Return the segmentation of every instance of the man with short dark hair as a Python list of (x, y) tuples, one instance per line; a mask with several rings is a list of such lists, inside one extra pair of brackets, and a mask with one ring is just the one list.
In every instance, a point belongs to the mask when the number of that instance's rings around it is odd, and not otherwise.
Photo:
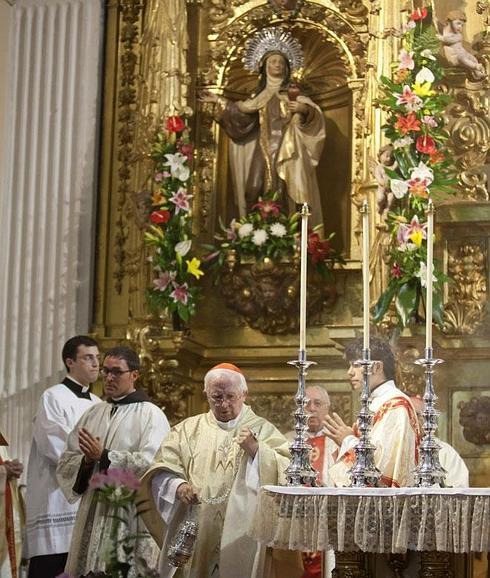
[[(396, 387), (394, 382), (395, 372), (395, 358), (388, 343), (378, 338), (371, 338), (370, 343), (371, 358), (374, 362), (369, 381), (369, 387), (371, 392), (370, 409), (374, 414), (370, 438), (375, 447), (374, 462), (381, 472), (380, 485), (390, 487), (413, 486), (413, 475), (416, 465), (419, 431), (416, 413), (408, 396)], [(345, 486), (351, 484), (348, 473), (355, 460), (354, 449), (358, 441), (359, 433), (356, 423), (353, 428), (345, 424), (335, 412), (332, 416), (327, 416), (325, 422), (327, 433), (340, 447), (338, 460), (329, 470), (330, 475), (336, 486)], [(353, 389), (361, 389), (363, 382), (363, 368), (354, 363), (362, 357), (363, 342), (361, 338), (346, 346), (345, 357), (350, 364), (348, 375)]]
[(33, 436), (28, 465), (27, 486), (26, 557), (30, 559), (28, 578), (53, 578), (63, 572), (67, 557), (72, 532), (79, 503), (68, 504), (56, 480), (56, 469), (59, 458), (64, 448), (68, 435), (86, 410), (101, 400), (89, 392), (89, 386), (97, 380), (99, 372), (99, 351), (97, 342), (89, 336), (81, 335), (71, 338), (65, 343), (62, 352), (62, 359), (67, 371), (67, 375), (62, 382), (47, 389), (41, 396), (39, 407), (33, 422)]
[[(105, 572), (108, 546), (114, 541), (111, 535), (112, 521), (111, 514), (103, 504), (97, 501), (94, 490), (88, 486), (92, 474), (114, 468), (130, 470), (139, 478), (147, 471), (170, 428), (163, 411), (152, 403), (145, 392), (134, 386), (139, 377), (140, 361), (136, 352), (126, 346), (119, 346), (106, 351), (101, 371), (105, 379), (104, 388), (107, 400), (87, 410), (68, 437), (66, 448), (60, 459), (57, 471), (58, 481), (67, 499), (72, 503), (81, 498), (65, 571), (76, 578)], [(158, 555), (157, 545), (144, 529), (134, 510), (129, 513), (129, 524), (124, 530), (127, 535), (138, 535), (135, 545), (135, 557), (144, 559), (150, 564), (155, 563)]]

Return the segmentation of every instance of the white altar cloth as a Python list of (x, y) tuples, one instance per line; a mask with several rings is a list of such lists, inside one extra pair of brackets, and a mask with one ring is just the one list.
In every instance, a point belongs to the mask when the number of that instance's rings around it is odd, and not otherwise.
[(380, 553), (402, 553), (408, 550), (462, 553), (490, 551), (490, 488), (317, 488), (265, 486), (261, 490), (257, 509), (251, 533), (260, 543), (277, 548), (310, 551), (326, 550), (375, 552)]

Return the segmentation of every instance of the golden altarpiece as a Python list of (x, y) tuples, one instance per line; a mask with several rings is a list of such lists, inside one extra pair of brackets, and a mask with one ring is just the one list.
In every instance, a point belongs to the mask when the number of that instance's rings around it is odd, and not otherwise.
[[(242, 69), (242, 58), (246, 40), (263, 27), (284, 26), (302, 45), (305, 58), (304, 75), (310, 98), (320, 106), (325, 116), (327, 137), (318, 172), (325, 230), (335, 232), (335, 241), (346, 261), (335, 273), (335, 287), (315, 288), (311, 294), (308, 356), (319, 364), (309, 372), (309, 382), (327, 385), (334, 409), (348, 421), (353, 419), (359, 401), (346, 382), (342, 346), (357, 334), (362, 322), (359, 208), (367, 196), (375, 213), (375, 183), (369, 165), (383, 143), (381, 111), (375, 107), (379, 75), (388, 73), (400, 47), (394, 30), (400, 28), (402, 3), (385, 0), (146, 0), (112, 0), (107, 7), (105, 69), (96, 269), (94, 333), (107, 345), (128, 339), (143, 353), (144, 375), (151, 392), (174, 422), (203, 410), (202, 379), (209, 366), (228, 360), (244, 368), (251, 388), (250, 400), (255, 409), (285, 431), (289, 430), (297, 375), (285, 362), (297, 356), (297, 313), (280, 294), (292, 287), (269, 282), (284, 275), (271, 263), (256, 275), (266, 277), (260, 307), (241, 314), (233, 308), (234, 296), (223, 283), (214, 287), (210, 279), (203, 280), (204, 296), (187, 329), (172, 326), (170, 319), (149, 317), (145, 302), (145, 290), (152, 278), (143, 241), (144, 224), (140, 199), (142, 191), (150, 186), (151, 166), (148, 153), (157, 127), (164, 115), (192, 108), (192, 134), (195, 145), (193, 187), (193, 225), (196, 236), (205, 243), (212, 240), (219, 218), (231, 219), (226, 136), (213, 120), (211, 105), (200, 101), (197, 94), (204, 88), (235, 99), (252, 92), (256, 79)], [(449, 68), (444, 88), (453, 98), (446, 114), (452, 152), (459, 168), (458, 194), (437, 208), (436, 253), (453, 282), (446, 285), (444, 330), (435, 332), (435, 352), (447, 361), (437, 375), (438, 408), (442, 413), (438, 434), (455, 446), (467, 463), (473, 486), (487, 486), (490, 479), (490, 316), (488, 311), (490, 258), (490, 204), (487, 178), (490, 133), (488, 80), (472, 81), (463, 69)], [(467, 19), (465, 35), (489, 70), (490, 54), (490, 5), (489, 1), (435, 0), (432, 7), (442, 19), (449, 9), (464, 9)], [(402, 389), (415, 394), (423, 390), (423, 374), (412, 363), (423, 351), (423, 332), (416, 326), (398, 333), (388, 318), (379, 333), (396, 337)], [(372, 300), (379, 296), (388, 281), (378, 223), (372, 222)], [(460, 426), (461, 411), (471, 407), (475, 417), (474, 426)]]

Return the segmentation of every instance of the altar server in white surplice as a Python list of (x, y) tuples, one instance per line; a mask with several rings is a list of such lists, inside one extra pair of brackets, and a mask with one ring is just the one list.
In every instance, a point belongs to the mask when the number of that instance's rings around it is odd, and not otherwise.
[[(140, 361), (138, 355), (129, 347), (120, 346), (111, 349), (106, 353), (101, 371), (105, 378), (105, 393), (109, 399), (87, 410), (68, 438), (66, 449), (60, 459), (57, 471), (58, 481), (67, 499), (72, 503), (82, 497), (76, 521), (65, 571), (75, 577), (104, 572), (106, 564), (106, 553), (111, 540), (110, 534), (112, 523), (111, 514), (101, 502), (97, 502), (93, 489), (89, 488), (89, 481), (93, 473), (114, 468), (130, 470), (138, 477), (143, 476), (153, 462), (155, 456), (170, 428), (164, 413), (151, 402), (144, 391), (135, 389), (135, 383), (139, 376)], [(130, 523), (125, 529), (128, 535), (138, 534), (135, 551), (136, 556), (145, 559), (150, 566), (156, 564), (159, 549), (133, 510), (129, 514)]]
[[(371, 393), (369, 408), (374, 413), (370, 438), (376, 449), (374, 455), (375, 464), (381, 472), (380, 485), (390, 487), (413, 486), (413, 473), (416, 467), (419, 430), (416, 412), (408, 396), (397, 388), (393, 380), (395, 375), (395, 358), (388, 343), (378, 338), (370, 338), (371, 358), (374, 362), (372, 372), (369, 378), (369, 386)], [(354, 448), (358, 442), (359, 434), (357, 423), (352, 427), (347, 426), (335, 412), (332, 416), (327, 416), (325, 422), (328, 434), (340, 447), (337, 461), (330, 469), (329, 473), (336, 486), (345, 486), (350, 485), (349, 471), (355, 460)], [(358, 339), (347, 346), (345, 352), (346, 359), (350, 364), (348, 375), (354, 389), (362, 388), (363, 368), (355, 365), (355, 361), (362, 358), (363, 339)]]
[[(143, 497), (149, 499), (153, 506), (144, 513), (144, 519), (156, 540), (163, 542), (160, 571), (161, 578), (174, 576), (175, 569), (169, 565), (167, 556), (168, 548), (181, 522), (190, 515), (189, 506), (194, 504), (199, 527), (193, 556), (184, 568), (178, 570), (174, 577), (199, 578), (288, 578), (301, 576), (301, 563), (295, 553), (278, 553), (274, 556), (267, 556), (265, 551), (247, 532), (255, 511), (258, 490), (261, 485), (284, 482), (284, 471), (289, 463), (288, 444), (283, 435), (267, 420), (256, 415), (244, 402), (248, 389), (244, 374), (234, 364), (222, 363), (207, 372), (204, 384), (210, 411), (187, 419), (174, 427), (162, 446), (157, 463), (143, 479)], [(274, 572), (265, 569), (265, 564), (273, 566)]]
[(28, 578), (53, 578), (63, 571), (66, 561), (79, 501), (70, 504), (65, 498), (56, 478), (56, 468), (69, 434), (85, 411), (101, 400), (89, 392), (89, 386), (97, 380), (99, 373), (99, 352), (97, 342), (88, 336), (74, 336), (66, 342), (62, 351), (62, 358), (69, 375), (60, 383), (49, 388), (42, 394), (33, 423), (33, 436), (28, 465), (26, 498), (27, 512), (25, 554), (30, 560)]

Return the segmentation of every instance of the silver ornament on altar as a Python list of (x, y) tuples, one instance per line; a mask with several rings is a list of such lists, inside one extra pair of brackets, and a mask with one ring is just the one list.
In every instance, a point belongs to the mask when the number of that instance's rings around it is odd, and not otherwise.
[(297, 39), (293, 37), (289, 31), (279, 27), (273, 28), (266, 28), (256, 33), (247, 41), (243, 60), (245, 69), (251, 72), (258, 72), (265, 56), (269, 53), (274, 52), (279, 52), (287, 59), (292, 70), (295, 70), (302, 67), (304, 59), (302, 47)]
[(373, 362), (370, 357), (370, 348), (363, 349), (363, 359), (356, 361), (354, 365), (362, 367), (363, 371), (363, 384), (360, 399), (361, 405), (358, 419), (359, 439), (354, 449), (355, 455), (355, 460), (353, 465), (348, 474), (350, 478), (352, 487), (374, 487), (378, 486), (381, 476), (381, 472), (377, 467), (374, 460), (375, 445), (371, 442), (370, 437), (371, 426), (373, 415), (369, 407), (369, 402), (371, 394), (369, 384), (369, 378), (372, 372)]
[(438, 418), (440, 414), (435, 408), (435, 404), (437, 397), (434, 390), (433, 379), (434, 367), (443, 363), (443, 360), (434, 358), (432, 347), (425, 348), (425, 358), (417, 360), (416, 364), (421, 365), (425, 367), (425, 375), (426, 385), (423, 398), (425, 403), (424, 409), (422, 413), (424, 419), (423, 426), (423, 437), (418, 449), (419, 453), (419, 461), (414, 473), (415, 479), (415, 486), (420, 487), (445, 487), (446, 472), (440, 463), (439, 458), (440, 447), (435, 438), (435, 432), (438, 426)]
[(171, 565), (177, 568), (182, 568), (192, 556), (198, 532), (198, 523), (192, 520), (187, 520), (181, 523), (168, 549), (167, 557)]

